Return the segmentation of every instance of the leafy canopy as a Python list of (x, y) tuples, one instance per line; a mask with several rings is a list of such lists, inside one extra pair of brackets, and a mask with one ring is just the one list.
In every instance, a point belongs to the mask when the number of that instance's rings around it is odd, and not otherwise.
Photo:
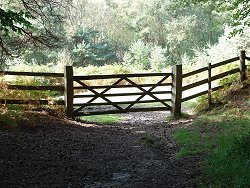
[(2, 35), (9, 36), (10, 34), (10, 30), (19, 34), (23, 34), (24, 29), (31, 29), (32, 27), (32, 23), (28, 20), (31, 19), (35, 19), (35, 18), (30, 12), (21, 10), (22, 11), (17, 12), (9, 9), (7, 10), (0, 8), (0, 30)]
[(250, 4), (249, 0), (185, 0), (184, 2), (187, 4), (193, 3), (196, 4), (201, 3), (199, 4), (206, 3), (214, 4), (214, 8), (221, 12), (225, 12), (226, 11), (231, 14), (233, 31), (231, 33), (233, 36), (237, 34), (242, 34), (245, 29), (250, 27)]

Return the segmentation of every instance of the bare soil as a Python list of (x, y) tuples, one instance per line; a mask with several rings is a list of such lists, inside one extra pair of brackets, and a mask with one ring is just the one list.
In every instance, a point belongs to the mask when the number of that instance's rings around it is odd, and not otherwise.
[(194, 176), (194, 170), (199, 162), (199, 157), (175, 158), (178, 148), (173, 141), (171, 137), (173, 131), (177, 128), (187, 126), (190, 120), (169, 123), (166, 119), (166, 112), (136, 113), (128, 114), (122, 123), (110, 125), (105, 125), (74, 122), (66, 119), (49, 116), (46, 112), (29, 112), (29, 120), (20, 122), (20, 125), (16, 128), (0, 128), (0, 187), (84, 187), (88, 188), (107, 187), (129, 187), (133, 188), (156, 187), (195, 187)]

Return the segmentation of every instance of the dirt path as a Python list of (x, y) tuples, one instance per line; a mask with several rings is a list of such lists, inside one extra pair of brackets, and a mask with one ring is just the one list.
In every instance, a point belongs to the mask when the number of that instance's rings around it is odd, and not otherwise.
[(13, 129), (0, 129), (0, 173), (1, 187), (84, 187), (88, 188), (105, 187), (151, 187), (195, 187), (192, 173), (197, 163), (197, 157), (177, 159), (175, 155), (178, 149), (171, 139), (171, 132), (183, 123), (171, 124), (166, 122), (164, 113), (157, 112), (149, 113), (136, 113), (127, 115), (127, 118), (122, 123), (113, 125), (99, 125), (79, 123), (52, 117), (45, 114), (35, 114), (32, 121), (23, 122), (19, 128)]

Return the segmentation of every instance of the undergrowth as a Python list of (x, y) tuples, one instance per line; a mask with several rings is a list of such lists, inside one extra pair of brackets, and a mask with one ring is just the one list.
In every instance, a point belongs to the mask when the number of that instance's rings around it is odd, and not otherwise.
[[(233, 94), (234, 102), (226, 98), (226, 102), (201, 113), (198, 113), (199, 117), (194, 120), (191, 126), (176, 131), (173, 136), (175, 140), (180, 147), (180, 151), (176, 156), (180, 157), (192, 155), (197, 155), (208, 156), (201, 162), (200, 169), (200, 173), (198, 176), (197, 187), (249, 187), (250, 185), (250, 127), (250, 106), (248, 105), (249, 101), (249, 88), (240, 90)], [(240, 94), (245, 91), (244, 95)]]

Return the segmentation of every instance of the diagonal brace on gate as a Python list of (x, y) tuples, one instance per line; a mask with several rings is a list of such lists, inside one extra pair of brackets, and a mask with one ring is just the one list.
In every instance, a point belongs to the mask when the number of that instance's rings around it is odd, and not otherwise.
[(156, 85), (151, 87), (149, 90), (145, 90), (143, 87), (139, 86), (134, 82), (128, 78), (123, 78), (132, 85), (136, 87), (142, 91), (143, 93), (143, 94), (128, 106), (127, 107), (125, 110), (131, 109), (131, 107), (132, 107), (138, 102), (145, 96), (148, 95), (156, 100), (155, 102), (159, 102), (163, 104), (165, 106), (171, 109), (171, 108), (168, 104), (161, 100), (157, 97), (151, 93), (149, 93), (153, 90), (169, 77), (171, 75), (167, 75), (158, 82), (157, 83)]
[[(113, 86), (118, 84), (124, 79), (122, 78), (121, 78), (118, 80), (110, 86), (108, 87), (100, 93), (99, 93), (93, 89), (90, 88), (84, 83), (79, 80), (75, 80), (77, 83), (81, 85), (85, 88), (86, 88), (95, 94), (95, 97), (94, 97), (85, 104), (88, 104), (92, 102), (98, 98), (100, 97), (101, 98), (107, 102), (107, 103), (112, 105), (121, 111), (125, 110), (118, 105), (114, 103), (110, 100), (107, 98), (101, 95), (109, 91), (112, 87)], [(86, 107), (86, 105), (82, 105), (82, 106), (75, 110), (74, 113), (76, 113), (80, 111), (84, 108)]]

